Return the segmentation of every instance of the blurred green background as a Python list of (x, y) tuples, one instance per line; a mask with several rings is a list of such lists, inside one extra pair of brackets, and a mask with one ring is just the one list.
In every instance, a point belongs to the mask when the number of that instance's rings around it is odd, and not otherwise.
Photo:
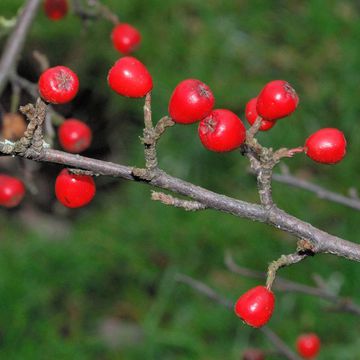
[[(67, 211), (54, 201), (52, 187), (60, 166), (43, 164), (38, 168), (17, 159), (0, 159), (2, 170), (10, 168), (21, 177), (31, 169), (38, 194), (28, 194), (26, 200), (17, 210), (0, 210), (0, 357), (6, 359), (199, 359), (203, 360), (240, 359), (243, 350), (248, 347), (259, 347), (271, 353), (274, 349), (263, 334), (244, 325), (233, 313), (174, 280), (175, 273), (180, 272), (201, 280), (232, 300), (259, 282), (231, 274), (223, 264), (224, 250), (230, 249), (239, 265), (263, 271), (269, 262), (295, 249), (295, 240), (289, 236), (267, 226), (212, 211), (190, 213), (150, 201), (150, 188), (143, 185), (102, 178), (97, 180), (99, 190), (96, 199), (86, 209)], [(335, 166), (318, 165), (301, 155), (285, 161), (293, 173), (342, 193), (358, 185), (360, 142), (359, 132), (360, 38), (360, 6), (358, 1), (330, 0), (293, 1), (145, 0), (103, 1), (124, 21), (135, 25), (143, 34), (143, 42), (136, 54), (148, 67), (154, 78), (153, 111), (155, 120), (166, 114), (169, 96), (177, 83), (186, 78), (199, 78), (210, 86), (215, 94), (217, 107), (231, 109), (242, 117), (246, 102), (257, 94), (264, 84), (273, 79), (286, 79), (294, 86), (300, 97), (300, 106), (294, 115), (281, 121), (269, 132), (258, 135), (262, 143), (275, 148), (300, 146), (309, 134), (322, 127), (337, 127), (345, 132), (348, 143), (348, 155), (342, 163)], [(139, 140), (142, 130), (142, 101), (123, 98), (111, 92), (106, 83), (107, 71), (120, 55), (113, 49), (110, 39), (112, 24), (102, 18), (86, 24), (72, 14), (57, 22), (50, 21), (40, 9), (27, 40), (18, 71), (33, 82), (38, 79), (39, 69), (31, 54), (34, 48), (46, 54), (52, 65), (65, 64), (80, 74), (81, 92), (72, 104), (56, 108), (66, 116), (75, 116), (89, 123), (95, 133), (93, 146), (85, 155), (137, 166), (143, 165), (142, 147)], [(249, 201), (257, 202), (254, 178), (248, 173), (247, 162), (238, 153), (218, 154), (207, 151), (200, 145), (195, 126), (173, 126), (161, 140), (158, 150), (160, 166), (171, 174), (218, 192)], [(328, 302), (306, 295), (277, 293), (276, 311), (269, 325), (292, 349), (298, 334), (309, 331), (318, 333), (323, 344), (319, 359), (360, 359), (359, 319), (352, 315), (330, 311)], [(274, 183), (275, 202), (290, 213), (331, 233), (357, 242), (360, 213), (319, 199), (310, 194)], [(282, 277), (312, 285), (314, 273), (323, 277), (331, 289), (360, 303), (360, 272), (357, 264), (328, 255), (320, 255), (280, 272)], [(0, 0), (0, 15), (12, 19), (24, 1)], [(0, 101), (3, 109), (8, 110), (10, 88)], [(267, 359), (280, 359), (279, 355), (269, 354)], [(24, 95), (21, 102), (26, 103), (30, 100)], [(0, 40), (2, 45), (7, 37), (3, 34)]]

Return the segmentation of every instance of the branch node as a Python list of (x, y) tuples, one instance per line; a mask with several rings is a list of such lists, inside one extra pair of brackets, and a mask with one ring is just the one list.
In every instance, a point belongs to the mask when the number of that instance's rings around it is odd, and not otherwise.
[(20, 111), (29, 119), (29, 123), (23, 137), (15, 144), (14, 151), (16, 153), (23, 156), (32, 158), (40, 156), (44, 146), (42, 127), (46, 117), (47, 104), (42, 100), (38, 97), (35, 107), (33, 104), (29, 104), (20, 107)]
[(297, 252), (303, 254), (305, 254), (311, 256), (315, 255), (315, 248), (314, 244), (309, 241), (305, 239), (300, 239), (297, 243)]
[(134, 177), (139, 179), (142, 180), (150, 182), (152, 180), (157, 176), (157, 171), (153, 170), (146, 169), (142, 168), (133, 168), (131, 173)]

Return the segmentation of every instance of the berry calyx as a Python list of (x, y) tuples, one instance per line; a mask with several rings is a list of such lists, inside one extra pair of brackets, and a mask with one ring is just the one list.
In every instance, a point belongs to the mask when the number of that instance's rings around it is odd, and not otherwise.
[(308, 137), (305, 143), (305, 152), (308, 157), (317, 162), (327, 164), (334, 164), (342, 160), (346, 153), (346, 140), (343, 133), (339, 130), (335, 128), (323, 128), (314, 133)]
[(198, 132), (201, 141), (205, 148), (217, 152), (225, 152), (233, 150), (237, 148), (245, 141), (246, 135), (246, 129), (239, 117), (232, 112), (226, 109), (215, 109), (205, 118), (199, 123)]
[(245, 293), (239, 297), (235, 305), (235, 311), (236, 315), (242, 319), (245, 323), (253, 327), (257, 328), (262, 326), (266, 324), (270, 319), (272, 315), (274, 309), (275, 299), (274, 295), (271, 290), (263, 286), (256, 286)]
[(66, 15), (68, 11), (68, 4), (67, 0), (45, 0), (44, 5), (44, 11), (47, 17), (52, 20), (55, 21), (59, 20), (66, 16)]
[(67, 169), (63, 169), (59, 174), (56, 179), (55, 186), (55, 193), (58, 200), (61, 203), (65, 206), (71, 208), (78, 208), (87, 205), (93, 198), (96, 192), (96, 188), (95, 183), (92, 177), (87, 175), (79, 175), (71, 174)]
[(85, 150), (90, 146), (92, 138), (92, 134), (91, 130), (88, 125), (81, 121), (77, 119), (72, 118), (64, 121), (61, 125), (58, 130), (58, 135), (59, 141), (63, 149), (69, 152), (76, 153), (81, 152)]
[(274, 121), (287, 116), (294, 112), (298, 105), (299, 101), (298, 94), (297, 96), (296, 92), (289, 83), (283, 80), (275, 80), (266, 84), (258, 96), (256, 108), (259, 115), (266, 120), (270, 121)]
[(129, 24), (125, 23), (117, 24), (112, 31), (111, 36), (112, 41), (115, 49), (125, 55), (130, 53), (137, 49), (140, 44), (141, 40), (141, 34), (136, 28)]
[[(253, 125), (259, 116), (256, 109), (257, 99), (258, 98), (251, 98), (246, 105), (245, 112), (245, 116), (250, 125)], [(273, 127), (276, 123), (275, 121), (270, 121), (263, 119), (262, 118), (261, 123), (259, 130), (262, 131), (267, 131)]]
[(119, 58), (110, 70), (108, 74), (108, 83), (111, 89), (123, 96), (137, 98), (144, 97), (149, 92), (150, 92), (153, 86), (152, 78), (145, 65), (135, 58), (130, 56)]
[(44, 101), (54, 104), (63, 104), (68, 102), (72, 100), (76, 95), (78, 91), (79, 87), (79, 81), (77, 76), (72, 70), (67, 67), (63, 66), (55, 66), (44, 71), (41, 75), (38, 82), (39, 90), (40, 94)]
[(319, 338), (316, 334), (312, 333), (307, 333), (309, 334), (303, 334), (298, 337), (296, 343), (296, 347), (298, 352), (303, 358), (310, 359), (314, 358), (318, 353), (319, 352), (321, 343)]
[(15, 177), (9, 176), (4, 174), (0, 174), (0, 206), (3, 206), (7, 208), (12, 208), (17, 206), (22, 200), (25, 194), (25, 187), (22, 181)]
[(186, 79), (179, 83), (175, 88), (171, 96), (168, 107), (170, 116), (176, 123), (189, 124), (201, 120), (209, 114), (213, 108), (215, 100), (211, 89), (204, 83), (196, 79)]

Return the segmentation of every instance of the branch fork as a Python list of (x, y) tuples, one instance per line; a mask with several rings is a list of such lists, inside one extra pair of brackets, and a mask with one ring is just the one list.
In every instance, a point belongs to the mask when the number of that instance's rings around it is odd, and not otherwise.
[(11, 155), (18, 155), (26, 158), (30, 158), (36, 160), (40, 158), (44, 147), (48, 147), (48, 145), (44, 142), (42, 128), (46, 117), (47, 109), (47, 104), (38, 97), (35, 107), (33, 104), (28, 104), (20, 107), (20, 111), (26, 116), (29, 121), (27, 128), (23, 136), (18, 141), (14, 142), (6, 141), (2, 144), (3, 146), (2, 152)]

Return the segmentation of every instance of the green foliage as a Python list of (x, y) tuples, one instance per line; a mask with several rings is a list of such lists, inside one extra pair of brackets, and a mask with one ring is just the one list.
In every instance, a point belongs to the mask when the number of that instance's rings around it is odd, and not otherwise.
[[(248, 346), (272, 347), (262, 334), (245, 326), (229, 311), (198, 294), (187, 286), (174, 281), (175, 273), (181, 272), (204, 281), (232, 300), (257, 282), (231, 274), (223, 264), (223, 252), (230, 248), (240, 265), (264, 271), (269, 262), (295, 249), (293, 239), (277, 230), (264, 225), (209, 211), (190, 213), (151, 202), (149, 187), (120, 182), (118, 187), (100, 192), (93, 204), (73, 219), (70, 234), (59, 241), (22, 228), (14, 212), (0, 212), (0, 357), (8, 359), (207, 359), (239, 359), (241, 351)], [(360, 105), (357, 99), (360, 80), (359, 9), (354, 1), (318, 0), (306, 2), (266, 1), (174, 1), (109, 0), (104, 2), (118, 14), (121, 20), (134, 24), (143, 33), (143, 43), (136, 55), (146, 63), (154, 77), (153, 110), (155, 120), (166, 114), (168, 100), (174, 86), (184, 78), (199, 78), (213, 88), (218, 108), (229, 108), (242, 116), (247, 100), (256, 95), (266, 81), (277, 78), (288, 80), (297, 89), (301, 104), (294, 115), (278, 123), (269, 133), (260, 134), (260, 139), (266, 146), (300, 146), (309, 134), (321, 127), (336, 126), (345, 132), (349, 145), (347, 158), (337, 166), (318, 165), (301, 155), (286, 161), (293, 171), (342, 193), (355, 184), (360, 166), (356, 154), (360, 152), (360, 138), (357, 134)], [(75, 107), (63, 109), (68, 115), (81, 116), (98, 129), (96, 147), (104, 140), (111, 146), (113, 161), (142, 165), (142, 148), (137, 138), (141, 133), (142, 100), (121, 98), (109, 90), (106, 81), (107, 70), (119, 56), (110, 43), (111, 24), (101, 19), (84, 26), (80, 20), (71, 15), (59, 22), (51, 22), (40, 12), (29, 36), (20, 67), (25, 68), (31, 61), (31, 50), (37, 49), (47, 54), (52, 65), (63, 63), (79, 73), (82, 91)], [(159, 144), (160, 165), (170, 173), (222, 193), (250, 201), (257, 201), (254, 179), (247, 172), (247, 163), (238, 153), (216, 154), (204, 150), (197, 139), (196, 126), (177, 126), (170, 129)], [(316, 331), (324, 342), (319, 359), (356, 359), (359, 355), (358, 320), (350, 315), (324, 311), (328, 305), (325, 301), (305, 295), (277, 293), (277, 306), (270, 326), (292, 347), (299, 332)], [(293, 214), (331, 233), (356, 240), (360, 214), (279, 184), (274, 184), (274, 197), (279, 206)], [(335, 286), (343, 285), (341, 292), (359, 302), (360, 284), (356, 264), (322, 255), (280, 272), (283, 277), (312, 285), (312, 274), (319, 274)], [(109, 319), (113, 319), (122, 331), (114, 347), (104, 340), (102, 323)], [(19, 0), (1, 0), (0, 14), (11, 19), (24, 2)]]

